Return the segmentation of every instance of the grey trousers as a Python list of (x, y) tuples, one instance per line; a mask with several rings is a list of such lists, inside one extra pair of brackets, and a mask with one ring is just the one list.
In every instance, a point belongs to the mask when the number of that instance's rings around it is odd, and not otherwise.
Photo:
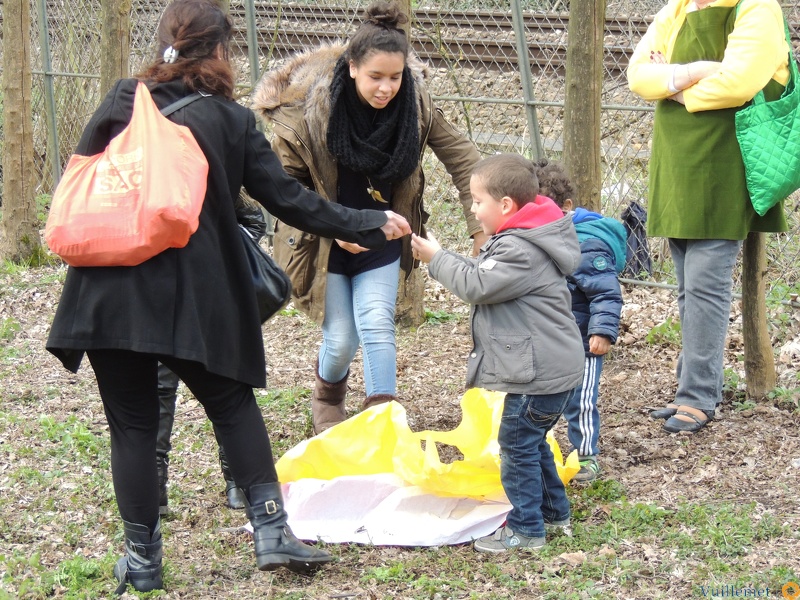
[(678, 387), (674, 403), (712, 412), (721, 400), (723, 382), (723, 364), (725, 340), (729, 323), (732, 294), (732, 274), (742, 242), (735, 240), (691, 240), (670, 238), (669, 243), (678, 281), (678, 303), (682, 336), (682, 348), (678, 362), (677, 373)]

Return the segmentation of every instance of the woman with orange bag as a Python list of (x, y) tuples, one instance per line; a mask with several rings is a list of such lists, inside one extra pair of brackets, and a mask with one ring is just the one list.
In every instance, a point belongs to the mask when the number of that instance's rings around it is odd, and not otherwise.
[(125, 554), (114, 568), (121, 594), (129, 582), (137, 592), (162, 589), (162, 540), (159, 515), (159, 490), (156, 457), (159, 411), (157, 372), (159, 361), (177, 374), (200, 402), (219, 433), (235, 481), (245, 492), (248, 516), (253, 526), (257, 565), (262, 571), (285, 567), (298, 572), (311, 572), (333, 559), (326, 551), (299, 542), (289, 529), (267, 431), (252, 388), (266, 386), (265, 359), (255, 292), (233, 206), (241, 187), (272, 214), (307, 231), (377, 249), (411, 231), (406, 220), (390, 211), (355, 211), (329, 203), (288, 175), (257, 126), (252, 112), (233, 101), (233, 77), (227, 50), (232, 33), (231, 21), (214, 0), (175, 0), (166, 7), (158, 28), (159, 57), (135, 79), (123, 79), (112, 88), (86, 128), (76, 151), (84, 156), (99, 153), (130, 121), (138, 79), (146, 82), (159, 108), (201, 89), (212, 93), (177, 111), (171, 118), (190, 129), (209, 163), (207, 190), (197, 229), (184, 248), (169, 249), (134, 267), (70, 267), (46, 347), (75, 373), (86, 353), (95, 373), (110, 432), (113, 483), (125, 533)]

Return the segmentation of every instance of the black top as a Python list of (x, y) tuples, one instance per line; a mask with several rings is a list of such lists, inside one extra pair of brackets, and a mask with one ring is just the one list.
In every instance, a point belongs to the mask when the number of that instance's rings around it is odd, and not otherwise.
[[(315, 194), (287, 174), (262, 133), (256, 127), (252, 111), (219, 95), (200, 99), (174, 113), (169, 119), (190, 129), (209, 162), (208, 185), (198, 229), (185, 248), (170, 249), (135, 267), (70, 267), (46, 346), (69, 369), (76, 372), (86, 349), (121, 349), (172, 356), (199, 362), (211, 372), (260, 388), (267, 384), (262, 332), (254, 290), (233, 205), (242, 187), (271, 213), (282, 221), (315, 234), (347, 240), (370, 248), (383, 248), (386, 238), (379, 228), (387, 222), (384, 213), (373, 211), (350, 211)], [(136, 79), (119, 80), (100, 105), (85, 130), (76, 151), (83, 155), (97, 154), (128, 124), (132, 113)], [(159, 108), (191, 93), (180, 80), (153, 86), (150, 93)]]
[[(338, 201), (343, 206), (360, 210), (372, 209), (379, 210), (391, 210), (392, 184), (371, 180), (363, 174), (358, 173), (339, 163), (338, 168)], [(354, 254), (332, 243), (328, 267), (330, 273), (346, 275), (350, 277), (391, 264), (400, 257), (402, 246), (401, 239), (388, 241), (383, 249)], [(376, 198), (384, 199), (384, 203)]]

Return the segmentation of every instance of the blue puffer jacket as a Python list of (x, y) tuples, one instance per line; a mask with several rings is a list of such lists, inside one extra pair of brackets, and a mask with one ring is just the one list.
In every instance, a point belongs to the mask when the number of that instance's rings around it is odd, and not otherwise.
[(626, 232), (624, 226), (615, 219), (598, 214), (579, 207), (571, 216), (577, 232), (581, 251), (581, 261), (576, 271), (567, 277), (572, 299), (572, 310), (582, 335), (585, 353), (589, 356), (589, 337), (593, 335), (603, 335), (615, 343), (618, 335), (622, 298), (621, 291), (617, 276), (624, 268), (626, 256)]

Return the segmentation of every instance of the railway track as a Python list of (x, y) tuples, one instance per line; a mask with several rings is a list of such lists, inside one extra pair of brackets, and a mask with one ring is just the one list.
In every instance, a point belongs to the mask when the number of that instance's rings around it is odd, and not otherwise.
[[(517, 53), (512, 18), (509, 12), (482, 10), (443, 11), (433, 8), (421, 8), (414, 11), (412, 26), (412, 44), (416, 53), (434, 67), (452, 65), (480, 67), (500, 71), (517, 69)], [(255, 0), (254, 12), (260, 55), (281, 59), (305, 47), (344, 40), (360, 19), (360, 12), (341, 7), (326, 6), (279, 5), (263, 0)], [(568, 15), (563, 13), (527, 13), (523, 17), (530, 63), (534, 71), (563, 71), (566, 60)], [(612, 74), (620, 73), (627, 65), (636, 43), (651, 21), (651, 17), (631, 15), (608, 17), (605, 24), (603, 62), (606, 71)], [(163, 9), (163, 0), (152, 0), (138, 5), (132, 19), (136, 22), (155, 24)], [(241, 48), (247, 45), (246, 16), (244, 7), (238, 4), (230, 8), (235, 24), (235, 41)], [(48, 14), (56, 27), (63, 18), (56, 2), (48, 0)], [(794, 22), (789, 24), (796, 53), (800, 53), (800, 23)]]
[[(509, 13), (483, 10), (441, 11), (434, 9), (419, 9), (414, 12), (412, 27), (412, 44), (416, 53), (434, 67), (465, 63), (497, 70), (517, 69), (517, 52), (512, 19)], [(278, 6), (265, 2), (255, 2), (255, 18), (261, 54), (271, 53), (276, 58), (282, 58), (302, 48), (342, 40), (355, 26), (359, 16), (351, 10), (335, 7)], [(562, 69), (566, 61), (566, 14), (526, 14), (525, 21), (531, 65), (535, 69)], [(648, 19), (635, 17), (622, 19), (607, 19), (606, 34), (628, 40), (637, 39), (647, 29)], [(633, 50), (633, 43), (612, 43), (605, 46), (603, 62), (608, 71), (620, 71), (624, 69)], [(236, 37), (240, 44), (246, 43), (246, 16), (243, 8), (239, 7), (230, 11), (237, 24)]]
[[(415, 38), (411, 43), (418, 56), (435, 67), (456, 63), (462, 64), (469, 63), (473, 66), (500, 70), (509, 69), (516, 69), (517, 61), (516, 42), (490, 39), (479, 40), (462, 37), (445, 37), (437, 39)], [(265, 56), (271, 49), (273, 57), (282, 58), (294, 53), (303, 48), (314, 46), (321, 43), (331, 43), (342, 40), (342, 34), (318, 31), (311, 33), (304, 30), (281, 28), (273, 40), (271, 32), (259, 36), (261, 52)], [(557, 42), (530, 42), (528, 46), (532, 67), (542, 69), (547, 68), (557, 70), (563, 68), (566, 63), (567, 44)], [(605, 46), (603, 60), (607, 71), (623, 71), (634, 48), (619, 46)], [(235, 36), (240, 45), (246, 44), (245, 31), (240, 29)]]
[[(435, 67), (456, 63), (498, 70), (517, 69), (517, 53), (512, 18), (508, 12), (483, 10), (441, 11), (437, 9), (415, 9), (412, 25), (412, 44), (417, 54)], [(255, 19), (261, 54), (266, 56), (270, 51), (273, 57), (282, 58), (302, 48), (342, 40), (352, 31), (361, 16), (351, 9), (328, 6), (277, 5), (257, 0), (255, 4)], [(563, 69), (566, 64), (568, 15), (559, 13), (524, 13), (524, 23), (531, 66), (535, 71)], [(625, 69), (636, 43), (652, 20), (650, 16), (607, 17), (605, 25), (603, 63), (608, 73), (618, 73)], [(243, 7), (235, 7), (230, 10), (237, 24), (236, 36), (239, 44), (246, 44), (246, 15)], [(790, 27), (795, 48), (800, 47), (800, 23), (792, 23)]]
[[(513, 25), (511, 13), (487, 10), (461, 10), (457, 11), (426, 8), (414, 9), (414, 19), (413, 26), (428, 29), (438, 27), (513, 32)], [(288, 5), (281, 6), (257, 0), (255, 6), (256, 18), (274, 20), (278, 18), (285, 20), (311, 22), (324, 21), (344, 24), (358, 21), (359, 17), (352, 9), (329, 6), (310, 6)], [(524, 13), (524, 22), (527, 30), (558, 31), (566, 29), (568, 15), (561, 13)], [(632, 33), (643, 34), (653, 18), (636, 16), (619, 18), (606, 18), (606, 31), (613, 34)], [(243, 7), (232, 7), (230, 11), (232, 16), (245, 19), (245, 11)]]

